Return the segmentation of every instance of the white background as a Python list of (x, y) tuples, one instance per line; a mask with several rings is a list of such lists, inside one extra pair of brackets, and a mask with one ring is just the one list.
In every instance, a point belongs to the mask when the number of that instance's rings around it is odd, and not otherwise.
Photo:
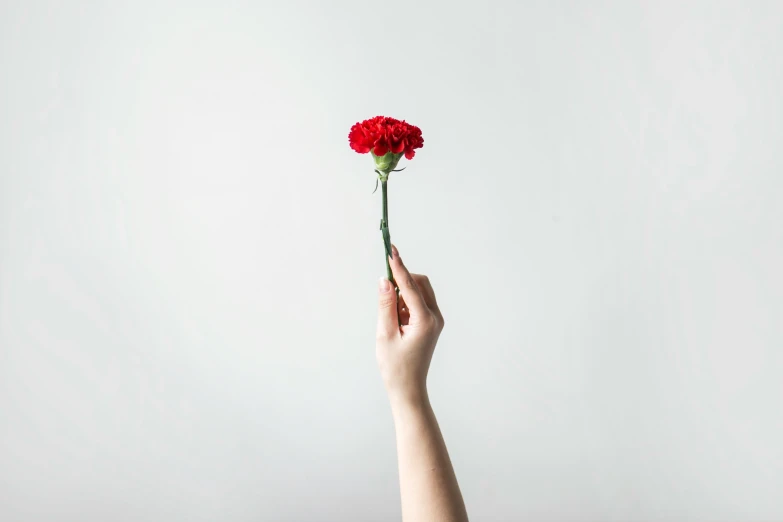
[(778, 2), (358, 2), (44, 2), (15, 0), (0, 6), (0, 519), (4, 521), (383, 521), (400, 519), (392, 420), (374, 360), (375, 288), (384, 268), (372, 160), (348, 149), (350, 124), (381, 113), (422, 127), (426, 146), (389, 182), (392, 238), (411, 269), (431, 276), (448, 322), (430, 372), (431, 393), (473, 521), (783, 521), (783, 95), (783, 5)]

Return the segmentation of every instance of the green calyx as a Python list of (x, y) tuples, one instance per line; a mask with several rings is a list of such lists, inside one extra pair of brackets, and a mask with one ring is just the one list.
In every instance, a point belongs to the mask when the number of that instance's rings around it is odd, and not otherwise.
[(375, 162), (376, 170), (379, 174), (380, 179), (383, 181), (387, 180), (390, 172), (394, 171), (400, 159), (403, 155), (403, 153), (396, 153), (389, 152), (382, 156), (378, 156), (372, 151), (370, 151)]

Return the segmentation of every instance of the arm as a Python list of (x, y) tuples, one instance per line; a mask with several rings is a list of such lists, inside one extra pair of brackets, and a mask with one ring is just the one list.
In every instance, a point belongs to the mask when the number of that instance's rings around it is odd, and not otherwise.
[(389, 281), (381, 279), (379, 293), (379, 313), (376, 352), (380, 368), (389, 397), (395, 425), (403, 518), (404, 522), (466, 522), (468, 518), (457, 480), (441, 433), (427, 394), (426, 379), (433, 352), (444, 323), (436, 302), (434, 293), (427, 277), (409, 273), (401, 260), (397, 250), (393, 247), (392, 270), (400, 289), (399, 300)]

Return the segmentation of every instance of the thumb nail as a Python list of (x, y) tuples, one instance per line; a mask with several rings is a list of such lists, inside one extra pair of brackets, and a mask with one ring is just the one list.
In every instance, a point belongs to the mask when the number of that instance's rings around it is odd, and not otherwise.
[(381, 293), (385, 293), (390, 291), (391, 287), (389, 280), (385, 277), (381, 277), (379, 281), (379, 290)]

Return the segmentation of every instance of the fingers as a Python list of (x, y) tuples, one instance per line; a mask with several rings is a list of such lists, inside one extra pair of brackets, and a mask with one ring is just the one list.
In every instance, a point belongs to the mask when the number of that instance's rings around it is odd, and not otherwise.
[(399, 335), (399, 326), (397, 310), (397, 297), (392, 284), (384, 277), (379, 282), (378, 314), (377, 331), (377, 337), (382, 338), (389, 339)]
[(396, 282), (405, 301), (412, 321), (418, 318), (425, 317), (429, 312), (426, 304), (414, 279), (402, 262), (398, 251), (396, 247), (392, 245), (392, 257), (390, 261), (390, 265)]
[(438, 319), (442, 322), (442, 315), (438, 307), (434, 291), (430, 281), (426, 275), (418, 274), (411, 274), (418, 287), (427, 307), (433, 312)]
[(399, 324), (402, 326), (408, 325), (410, 321), (410, 314), (406, 304), (403, 296), (401, 295), (397, 297), (397, 308), (399, 320)]

